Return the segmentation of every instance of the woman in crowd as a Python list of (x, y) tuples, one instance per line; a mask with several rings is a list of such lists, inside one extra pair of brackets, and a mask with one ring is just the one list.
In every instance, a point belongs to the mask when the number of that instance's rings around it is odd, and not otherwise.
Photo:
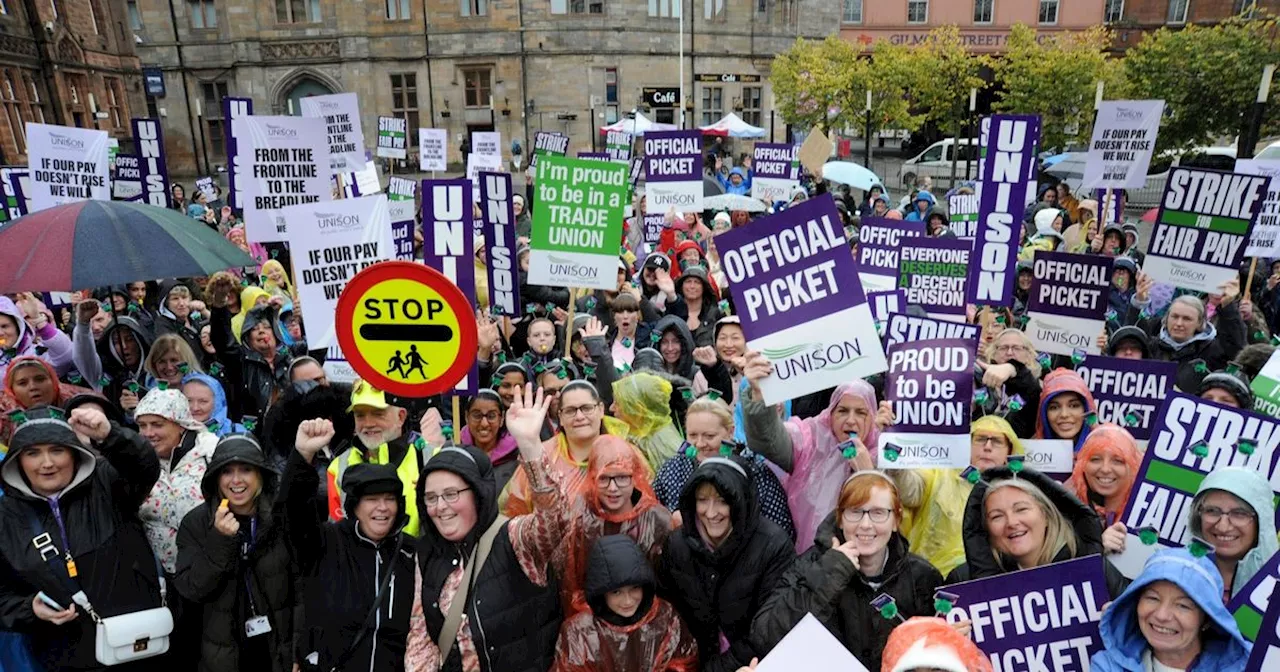
[(514, 400), (515, 391), (532, 382), (532, 376), (529, 370), (522, 362), (510, 361), (501, 364), (494, 370), (492, 384), (499, 395), (505, 408), (509, 408)]
[(663, 377), (653, 373), (641, 371), (628, 375), (613, 383), (613, 404), (609, 411), (618, 419), (626, 423), (629, 429), (626, 439), (640, 449), (651, 471), (655, 471), (678, 452), (683, 442), (681, 432), (672, 421), (670, 402), (674, 385)]
[(695, 349), (693, 355), (699, 369), (693, 380), (693, 390), (699, 395), (713, 388), (734, 407), (738, 402), (738, 391), (743, 381), (742, 372), (738, 370), (735, 362), (740, 362), (746, 351), (746, 342), (738, 316), (728, 316), (720, 319), (713, 328), (713, 348), (702, 347)]
[(549, 561), (563, 536), (562, 488), (538, 437), (551, 401), (528, 386), (517, 393), (505, 420), (509, 431), (515, 436), (537, 505), (532, 513), (509, 519), (499, 515), (492, 467), (483, 452), (471, 447), (446, 446), (426, 463), (418, 484), (418, 495), (428, 514), (420, 541), (405, 670), (542, 671), (552, 667), (556, 639), (562, 619), (555, 576), (549, 572)]
[(1131, 487), (1136, 479), (1142, 458), (1136, 442), (1128, 431), (1117, 425), (1109, 423), (1094, 427), (1076, 455), (1072, 474), (1067, 483), (1067, 488), (1081, 501), (1093, 507), (1104, 521), (1123, 518), (1124, 508), (1128, 500)]
[[(973, 487), (969, 481), (961, 477), (959, 469), (905, 469), (889, 471), (898, 487), (903, 509), (900, 531), (914, 552), (927, 559), (941, 572), (948, 572), (965, 562), (962, 528), (965, 507)], [(980, 470), (1006, 466), (1009, 455), (1025, 455), (1024, 447), (1008, 422), (999, 416), (990, 415), (974, 419), (971, 424), (971, 448), (970, 465)]]
[(796, 549), (802, 552), (810, 547), (821, 520), (835, 506), (844, 481), (852, 471), (871, 469), (875, 463), (875, 455), (879, 432), (892, 423), (892, 412), (887, 404), (878, 405), (873, 387), (861, 380), (840, 384), (835, 390), (826, 409), (814, 418), (795, 418), (783, 423), (774, 409), (763, 404), (759, 382), (772, 373), (772, 365), (761, 353), (748, 353), (745, 375), (750, 383), (749, 395), (744, 401), (747, 443), (755, 451), (789, 474), (785, 484), (796, 531)]
[(260, 275), (264, 279), (262, 287), (272, 298), (277, 297), (285, 301), (296, 303), (297, 299), (296, 291), (287, 274), (283, 265), (277, 259), (271, 259), (261, 264)]
[(231, 319), (231, 333), (237, 342), (243, 342), (243, 324), (250, 311), (260, 306), (264, 306), (270, 304), (271, 292), (255, 285), (249, 285), (239, 291), (239, 311)]
[(33, 355), (23, 355), (12, 360), (4, 374), (4, 390), (0, 397), (0, 445), (9, 434), (11, 421), (7, 414), (13, 411), (48, 405), (62, 408), (69, 399), (79, 394), (88, 393), (88, 389), (60, 382), (52, 366), (45, 360)]
[(1188, 672), (1241, 672), (1246, 669), (1252, 647), (1243, 637), (1235, 620), (1219, 598), (1224, 591), (1222, 579), (1209, 559), (1192, 555), (1187, 549), (1160, 549), (1148, 560), (1141, 574), (1103, 613), (1099, 631), (1104, 647), (1090, 659), (1090, 669), (1099, 672), (1163, 672), (1181, 670)]
[[(1030, 438), (1034, 436), (1038, 421), (1038, 412), (1041, 396), (1041, 367), (1037, 359), (1036, 350), (1024, 332), (1014, 328), (1007, 328), (999, 333), (985, 352), (985, 365), (979, 364), (982, 385), (989, 389), (996, 409), (1007, 410), (1006, 418), (1019, 438)], [(1020, 397), (1023, 405), (1020, 409), (1009, 408), (1009, 402)]]
[(186, 398), (193, 419), (203, 424), (219, 438), (232, 433), (241, 433), (245, 431), (242, 425), (233, 422), (228, 415), (229, 408), (224, 388), (218, 380), (206, 374), (192, 372), (182, 376), (182, 392)]
[(561, 628), (552, 672), (697, 672), (697, 645), (691, 634), (670, 603), (656, 596), (656, 580), (648, 559), (632, 539), (623, 535), (610, 535), (599, 539), (591, 547), (585, 585), (586, 604), (589, 609), (567, 619)]
[(510, 480), (519, 464), (519, 455), (514, 438), (505, 428), (505, 409), (499, 393), (489, 389), (481, 389), (477, 395), (471, 399), (467, 407), (464, 426), (459, 437), (461, 444), (473, 446), (485, 452), (489, 458), (493, 467), (495, 480), (499, 488), (505, 487)]
[(1081, 376), (1073, 370), (1059, 368), (1045, 376), (1040, 398), (1040, 409), (1037, 419), (1035, 439), (1054, 439), (1071, 441), (1076, 452), (1080, 450), (1091, 431), (1089, 414), (1094, 414), (1096, 420), (1096, 405), (1091, 392)]
[[(989, 577), (1100, 553), (1102, 549), (1102, 533), (1100, 521), (1092, 508), (1078, 500), (1060, 484), (1042, 473), (1026, 468), (1016, 475), (1007, 466), (985, 470), (982, 479), (975, 485), (967, 503), (964, 515), (963, 532), (966, 562), (948, 574), (946, 584)], [(1105, 564), (1109, 595), (1118, 596), (1125, 586), (1125, 579), (1109, 564)]]
[(1191, 507), (1189, 527), (1192, 534), (1208, 542), (1214, 549), (1213, 560), (1221, 575), (1225, 590), (1222, 601), (1235, 596), (1278, 550), (1273, 493), (1267, 481), (1254, 469), (1237, 467), (1223, 467), (1209, 474), (1201, 483)]
[[(136, 521), (137, 511), (160, 472), (154, 452), (132, 431), (109, 421), (105, 415), (90, 408), (76, 408), (65, 420), (58, 410), (43, 406), (25, 411), (26, 420), (14, 430), (9, 443), (10, 454), (0, 465), (5, 496), (0, 498), (0, 559), (6, 570), (0, 585), (0, 628), (29, 634), (33, 651), (45, 670), (102, 670), (95, 653), (95, 621), (86, 613), (89, 609), (104, 618), (162, 607), (161, 576), (145, 534)], [(153, 658), (109, 669), (130, 672), (166, 669)], [(76, 436), (81, 433), (93, 442), (93, 452)], [(33, 548), (33, 537), (41, 537), (49, 542)], [(44, 594), (56, 607), (38, 597)]]
[(883, 618), (871, 602), (880, 594), (892, 595), (903, 618), (934, 614), (934, 592), (942, 583), (942, 575), (927, 560), (910, 552), (906, 539), (898, 532), (903, 510), (892, 478), (881, 472), (867, 471), (851, 475), (842, 488), (836, 509), (820, 524), (813, 546), (799, 557), (756, 617), (753, 627), (755, 640), (772, 649), (807, 613), (812, 613), (869, 669), (879, 669), (884, 648), (897, 620)]
[(276, 474), (269, 469), (261, 447), (251, 435), (235, 434), (220, 438), (202, 481), (203, 504), (186, 515), (178, 532), (177, 588), (184, 597), (203, 606), (200, 672), (233, 672), (250, 669), (272, 672), (291, 672), (293, 665), (293, 614), (295, 606), (292, 560), (275, 506)]
[(762, 457), (734, 442), (734, 419), (724, 400), (703, 396), (691, 403), (685, 415), (686, 442), (682, 451), (667, 460), (658, 470), (653, 482), (653, 489), (660, 503), (669, 509), (678, 510), (680, 497), (697, 466), (708, 458), (738, 455), (745, 464), (763, 516), (781, 528), (794, 540), (795, 529), (785, 491), (777, 477)]
[(557, 549), (552, 562), (562, 580), (561, 591), (566, 614), (572, 614), (588, 609), (587, 597), (582, 591), (587, 574), (588, 556), (597, 540), (609, 534), (623, 534), (638, 544), (648, 562), (655, 562), (672, 527), (671, 512), (656, 501), (647, 479), (647, 467), (628, 443), (616, 437), (604, 436), (599, 439), (588, 460), (587, 474), (568, 503), (564, 542)]
[[(697, 369), (693, 357), (695, 346), (694, 337), (684, 319), (674, 315), (667, 315), (659, 320), (654, 326), (651, 332), (651, 340), (657, 339), (651, 346), (661, 354), (661, 367), (664, 372), (690, 380), (696, 375)], [(650, 343), (641, 343), (638, 347), (645, 348), (649, 347)]]
[(219, 438), (191, 416), (186, 398), (178, 390), (156, 390), (149, 391), (135, 409), (135, 419), (139, 432), (155, 452), (161, 467), (161, 473), (138, 514), (146, 528), (148, 539), (167, 574), (174, 575), (177, 558), (177, 537), (180, 526), (186, 514), (203, 502), (202, 482)]
[(144, 362), (144, 368), (149, 377), (148, 386), (152, 387), (162, 381), (171, 389), (180, 389), (184, 375), (191, 373), (202, 373), (201, 363), (184, 339), (175, 334), (165, 334), (155, 339)]
[(880, 669), (885, 672), (992, 672), (992, 665), (988, 656), (977, 647), (970, 638), (960, 633), (943, 619), (935, 617), (912, 617), (892, 631), (885, 646)]
[(751, 624), (794, 561), (793, 543), (781, 529), (761, 515), (744, 461), (735, 457), (715, 457), (702, 461), (688, 482), (679, 500), (683, 525), (668, 537), (657, 570), (660, 596), (672, 603), (697, 640), (701, 669), (705, 672), (730, 672), (767, 652), (767, 648), (752, 637)]
[(7, 296), (0, 295), (0, 377), (4, 376), (12, 360), (20, 356), (30, 355), (42, 358), (49, 362), (56, 372), (63, 373), (71, 369), (73, 361), (73, 346), (70, 338), (58, 329), (40, 302), (28, 294), (19, 294), (19, 304)]

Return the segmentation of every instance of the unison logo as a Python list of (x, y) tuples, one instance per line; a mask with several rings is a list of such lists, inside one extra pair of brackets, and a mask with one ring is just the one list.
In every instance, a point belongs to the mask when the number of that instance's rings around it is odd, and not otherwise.
[(1115, 117), (1117, 121), (1137, 122), (1141, 120), (1143, 116), (1142, 111), (1135, 108), (1117, 107), (1115, 113)]
[(808, 343), (777, 349), (763, 348), (763, 353), (774, 365), (775, 374), (782, 380), (790, 379), (798, 375), (823, 370), (838, 370), (843, 369), (864, 357), (860, 344), (855, 340), (829, 344), (823, 343)]
[(345, 229), (358, 227), (361, 225), (359, 215), (330, 214), (316, 213), (318, 225), (320, 229), (335, 229), (333, 228)]
[(292, 138), (297, 136), (297, 130), (293, 128), (269, 124), (266, 124), (267, 134), (270, 137), (287, 137)]
[(583, 279), (593, 279), (599, 276), (598, 268), (578, 264), (572, 260), (549, 255), (549, 260), (551, 261), (550, 272), (553, 277), (569, 277)]
[(650, 187), (655, 201), (659, 204), (664, 205), (673, 205), (684, 206), (693, 205), (695, 197), (693, 194), (654, 187)]
[(50, 133), (51, 142), (53, 147), (80, 150), (84, 150), (84, 140), (62, 134)]

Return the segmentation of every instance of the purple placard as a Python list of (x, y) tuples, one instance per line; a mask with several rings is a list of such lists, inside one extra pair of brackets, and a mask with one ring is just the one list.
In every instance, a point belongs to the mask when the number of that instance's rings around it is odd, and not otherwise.
[[(460, 289), (472, 306), (476, 305), (474, 258), (474, 237), (472, 183), (468, 178), (457, 179), (421, 180), (421, 217), (423, 224), (423, 260), (425, 264), (440, 271)], [(468, 374), (453, 391), (458, 394), (476, 394), (478, 377), (474, 362)]]
[(578, 152), (576, 158), (587, 160), (592, 160), (609, 161), (610, 159), (608, 152)]
[(920, 305), (929, 314), (935, 316), (947, 316), (963, 318), (966, 312), (965, 302), (969, 265), (972, 254), (969, 241), (947, 238), (910, 237), (902, 239), (899, 262), (898, 287), (906, 291), (908, 304)]
[(681, 131), (648, 132), (644, 137), (645, 154), (644, 159), (645, 176), (647, 183), (701, 181), (703, 166), (703, 158), (701, 150), (701, 132), (697, 130)]
[(906, 295), (904, 290), (898, 289), (884, 292), (866, 291), (866, 297), (874, 318), (879, 322), (887, 321), (892, 314), (904, 311), (906, 307)]
[(1111, 209), (1107, 208), (1106, 189), (1096, 189), (1093, 194), (1098, 206), (1098, 227), (1104, 227), (1108, 224), (1122, 224), (1126, 199), (1124, 190), (1116, 189), (1111, 191)]
[(142, 193), (142, 202), (159, 207), (170, 208), (171, 197), (167, 172), (163, 134), (159, 120), (150, 118), (134, 118), (131, 123), (141, 171)]
[(1039, 134), (1039, 117), (1035, 115), (992, 115), (982, 172), (984, 179), (981, 185), (977, 232), (973, 245), (975, 262), (969, 270), (968, 302), (979, 305), (1013, 306), (1017, 257), (1028, 184), (1035, 176), (1031, 169)]
[(413, 260), (413, 229), (415, 222), (413, 219), (402, 221), (391, 221), (394, 257), (398, 260)]
[(829, 197), (805, 201), (782, 212), (718, 234), (716, 242), (745, 335), (749, 341), (836, 313), (866, 302), (834, 203)]
[(1058, 252), (1035, 251), (1033, 266), (1033, 280), (1028, 295), (1027, 311), (1053, 314), (1100, 321), (1107, 309), (1113, 263), (1112, 257)]
[(797, 157), (797, 148), (794, 144), (780, 143), (758, 143), (754, 146), (752, 166), (753, 177), (770, 178), (789, 180), (799, 180), (799, 165)]
[[(1176, 384), (1177, 363), (1148, 360), (1135, 360), (1093, 355), (1085, 358), (1084, 362), (1076, 369), (1092, 393), (1096, 402), (1099, 422), (1110, 422), (1126, 427), (1135, 439), (1148, 440), (1152, 433), (1156, 416), (1164, 401)], [(1127, 418), (1131, 413), (1137, 424), (1131, 424)]]
[(643, 230), (643, 242), (655, 246), (659, 244), (662, 235), (666, 228), (665, 214), (642, 214)]
[(885, 351), (900, 343), (921, 340), (948, 339), (972, 339), (978, 337), (979, 329), (977, 325), (940, 320), (932, 318), (908, 315), (898, 311), (888, 317), (883, 337)]
[(237, 144), (232, 132), (232, 119), (253, 115), (253, 103), (252, 98), (225, 97), (221, 100), (224, 135), (224, 143), (228, 164), (227, 169), (228, 181), (227, 204), (236, 209), (243, 208), (237, 188)]
[(1245, 667), (1245, 672), (1273, 672), (1280, 669), (1280, 582), (1272, 590), (1269, 606), (1263, 616), (1258, 630), (1258, 634)]
[[(118, 153), (115, 157), (113, 168), (114, 172), (112, 190), (113, 200), (132, 202), (139, 202), (143, 199), (142, 186), (142, 170), (137, 155)], [(125, 185), (137, 185), (131, 188)]]
[(492, 314), (516, 318), (520, 317), (519, 281), (515, 245), (516, 240), (512, 178), (509, 173), (480, 172), (479, 177), (488, 278), (489, 303)]
[(12, 220), (28, 214), (28, 201), (21, 184), (28, 178), (29, 173), (26, 166), (0, 166), (0, 177), (4, 177), (6, 197), (8, 201), (5, 205), (8, 209), (8, 218)]
[[(893, 405), (896, 419), (889, 431), (895, 434), (908, 433), (964, 435), (967, 449), (970, 429), (970, 408), (973, 392), (973, 375), (977, 344), (975, 339), (947, 339), (900, 343), (887, 351), (890, 370), (886, 376), (885, 399)], [(963, 458), (967, 465), (970, 457), (967, 452)], [(926, 409), (926, 405), (947, 407)]]
[[(1270, 646), (1280, 646), (1280, 634), (1276, 630), (1277, 624), (1273, 616), (1268, 629), (1263, 627), (1264, 615), (1276, 608), (1278, 594), (1268, 590), (1268, 586), (1275, 585), (1280, 589), (1280, 553), (1272, 555), (1256, 572), (1252, 578), (1237, 590), (1227, 605), (1227, 609), (1232, 613), (1244, 637), (1255, 644), (1256, 652), (1258, 641), (1270, 639)], [(1274, 665), (1270, 669), (1275, 670), (1280, 668)]]
[(543, 154), (562, 156), (567, 155), (569, 136), (555, 132), (540, 131), (535, 134), (534, 146), (530, 154), (529, 168), (536, 168), (538, 157)]
[(856, 267), (859, 275), (876, 275), (890, 277), (896, 285), (899, 262), (899, 251), (904, 237), (924, 237), (925, 223), (918, 221), (907, 222), (875, 217), (862, 218), (859, 230), (858, 254)]
[(958, 596), (954, 607), (947, 615), (947, 620), (953, 623), (966, 619), (972, 622), (971, 638), (977, 646), (995, 662), (1004, 662), (998, 669), (1014, 672), (1042, 669), (1079, 672), (1089, 669), (1089, 658), (1103, 646), (1098, 631), (1102, 606), (1111, 599), (1108, 594), (1101, 555), (1093, 555), (1073, 560), (948, 586), (946, 590)]

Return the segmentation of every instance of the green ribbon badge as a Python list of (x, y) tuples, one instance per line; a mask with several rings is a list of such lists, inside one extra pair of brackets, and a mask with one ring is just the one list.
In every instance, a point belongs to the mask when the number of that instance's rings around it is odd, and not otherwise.
[(885, 457), (888, 461), (895, 462), (900, 458), (901, 448), (895, 444), (891, 443), (886, 443), (883, 453)]
[(1158, 531), (1152, 527), (1149, 527), (1138, 530), (1138, 536), (1141, 542), (1145, 545), (1155, 545), (1158, 541)]
[(1252, 455), (1256, 449), (1256, 441), (1251, 439), (1241, 438), (1236, 444), (1236, 450), (1241, 453), (1247, 455)]
[(1203, 458), (1207, 457), (1209, 452), (1207, 441), (1201, 440), (1193, 444), (1190, 448), (1191, 452), (1198, 457)]
[(690, 458), (695, 458), (697, 454), (697, 451), (695, 447), (687, 441), (682, 443), (681, 452), (686, 456)]

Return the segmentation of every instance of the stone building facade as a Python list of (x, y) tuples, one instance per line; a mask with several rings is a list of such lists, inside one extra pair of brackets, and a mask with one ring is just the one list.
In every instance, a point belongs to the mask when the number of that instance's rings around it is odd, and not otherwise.
[(119, 140), (125, 149), (130, 148), (130, 118), (146, 114), (141, 74), (128, 24), (125, 0), (0, 0), (0, 163), (14, 165), (27, 163), (26, 122), (57, 124), (104, 130)]
[[(839, 3), (807, 0), (372, 0), (365, 3), (334, 0), (121, 0), (129, 5), (143, 67), (160, 68), (166, 93), (147, 102), (164, 118), (170, 172), (178, 176), (217, 171), (225, 162), (220, 98), (227, 95), (253, 98), (255, 115), (299, 113), (299, 97), (347, 90), (359, 94), (366, 146), (374, 146), (378, 115), (406, 116), (410, 128), (435, 127), (449, 130), (450, 162), (461, 162), (460, 143), (470, 132), (496, 130), (503, 134), (504, 155), (509, 159), (513, 138), (526, 149), (538, 130), (553, 130), (572, 136), (570, 151), (590, 151), (595, 130), (637, 108), (660, 120), (680, 121), (670, 90), (680, 90), (680, 13), (683, 5), (686, 127), (709, 123), (732, 111), (784, 138), (784, 122), (774, 117), (768, 75), (773, 56), (801, 37), (824, 37), (839, 26)], [(406, 169), (415, 167), (413, 151)]]

